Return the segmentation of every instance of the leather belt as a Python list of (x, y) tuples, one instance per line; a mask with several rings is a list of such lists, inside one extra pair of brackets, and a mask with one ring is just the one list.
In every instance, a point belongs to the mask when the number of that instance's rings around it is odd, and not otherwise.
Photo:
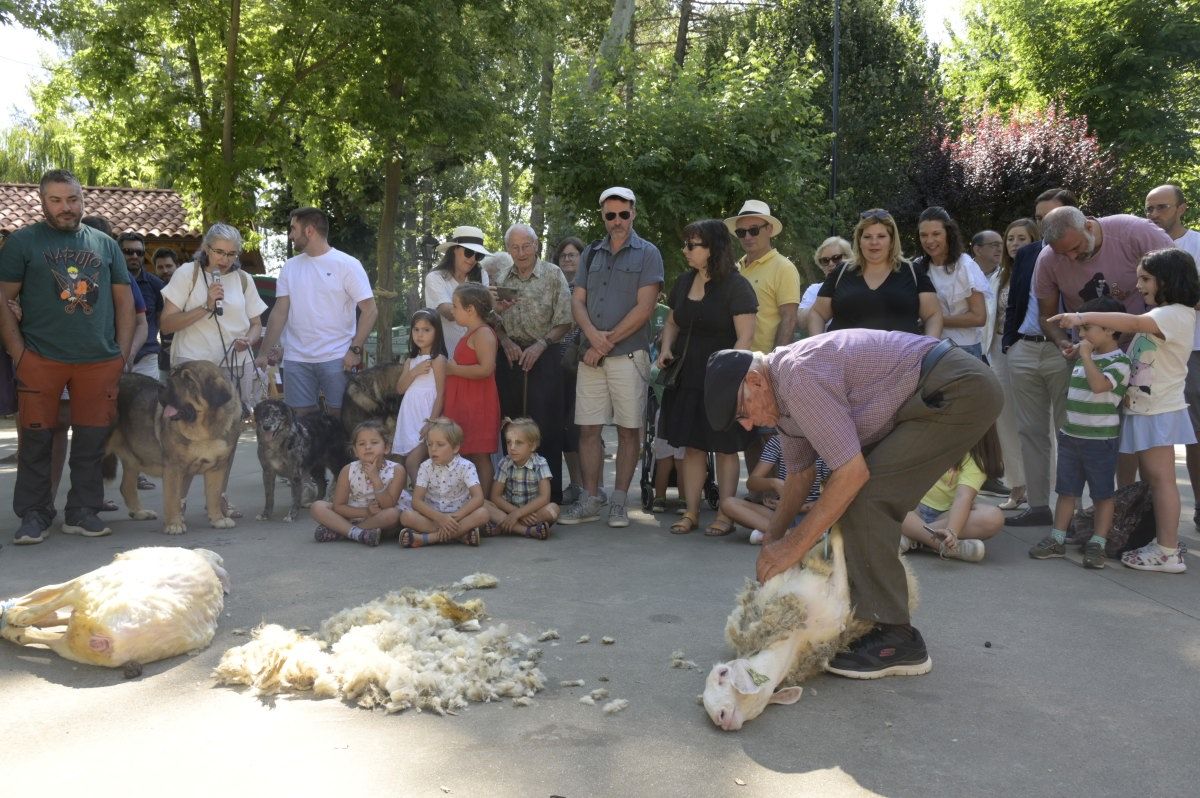
[(1019, 334), (1019, 338), (1022, 340), (1038, 343), (1044, 343), (1049, 342), (1050, 338), (1040, 335), (1035, 335)]
[(936, 344), (933, 348), (929, 350), (922, 360), (920, 370), (920, 379), (924, 379), (933, 369), (946, 353), (957, 347), (956, 343), (948, 339), (943, 339)]

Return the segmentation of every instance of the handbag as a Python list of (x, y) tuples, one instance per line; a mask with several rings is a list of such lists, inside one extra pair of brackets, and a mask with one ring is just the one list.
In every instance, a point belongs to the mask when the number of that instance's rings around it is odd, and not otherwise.
[(689, 325), (682, 353), (667, 366), (659, 371), (654, 380), (655, 385), (665, 390), (676, 387), (690, 342), (693, 321)]

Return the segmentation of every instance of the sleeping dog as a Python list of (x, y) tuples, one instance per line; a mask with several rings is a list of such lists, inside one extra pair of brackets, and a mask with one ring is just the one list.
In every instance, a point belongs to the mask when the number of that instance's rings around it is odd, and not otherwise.
[(273, 511), (276, 475), (286, 477), (290, 482), (292, 494), (291, 508), (283, 520), (291, 523), (299, 513), (305, 477), (311, 477), (317, 487), (317, 495), (323, 497), (327, 487), (326, 470), (331, 471), (335, 480), (350, 459), (346, 434), (340, 421), (320, 411), (299, 417), (281, 400), (269, 399), (261, 402), (253, 409), (258, 443), (258, 456), (262, 469), (266, 505), (256, 520), (269, 520)]

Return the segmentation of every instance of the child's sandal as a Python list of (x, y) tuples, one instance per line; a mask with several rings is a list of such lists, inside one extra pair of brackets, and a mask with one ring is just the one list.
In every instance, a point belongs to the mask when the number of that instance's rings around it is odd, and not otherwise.
[(539, 522), (525, 529), (524, 536), (528, 538), (539, 540), (546, 540), (549, 535), (549, 525), (543, 522)]
[(413, 529), (405, 527), (400, 531), (399, 541), (402, 548), (417, 548), (425, 546), (429, 544), (429, 537), (428, 533), (420, 533)]
[(478, 547), (480, 543), (480, 531), (478, 526), (467, 531), (459, 540), (459, 542), (468, 546)]
[(503, 533), (498, 523), (488, 521), (484, 526), (480, 528), (481, 534), (484, 537), (492, 537), (499, 536)]
[(677, 535), (689, 534), (697, 528), (699, 524), (698, 515), (686, 513), (674, 523), (670, 526), (670, 533)]

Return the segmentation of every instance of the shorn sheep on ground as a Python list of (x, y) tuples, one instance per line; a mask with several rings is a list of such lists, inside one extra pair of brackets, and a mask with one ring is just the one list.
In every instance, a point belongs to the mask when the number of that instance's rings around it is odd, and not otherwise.
[(220, 685), (247, 685), (260, 695), (310, 692), (320, 698), (340, 698), (364, 708), (396, 713), (412, 708), (446, 714), (466, 707), (468, 703), (530, 698), (546, 686), (536, 662), (541, 653), (525, 635), (511, 634), (504, 625), (483, 628), (475, 634), (464, 630), (479, 629), (486, 610), (481, 599), (455, 601), (456, 593), (475, 587), (495, 587), (496, 577), (477, 573), (448, 588), (420, 591), (409, 587), (337, 613), (322, 623), (316, 636), (270, 624), (257, 628), (250, 642), (226, 651), (213, 674)]
[[(826, 560), (820, 546), (815, 547), (802, 564), (770, 579), (763, 586), (749, 579), (726, 623), (725, 636), (738, 658), (714, 666), (707, 678), (702, 702), (712, 721), (725, 730), (739, 730), (744, 723), (755, 718), (771, 703), (791, 704), (799, 700), (803, 689), (798, 685), (823, 669), (836, 652), (868, 631), (872, 625), (853, 616), (841, 532), (836, 527), (829, 537), (830, 556)], [(918, 596), (916, 580), (907, 564), (903, 562), (908, 581), (910, 611), (915, 608)]]

